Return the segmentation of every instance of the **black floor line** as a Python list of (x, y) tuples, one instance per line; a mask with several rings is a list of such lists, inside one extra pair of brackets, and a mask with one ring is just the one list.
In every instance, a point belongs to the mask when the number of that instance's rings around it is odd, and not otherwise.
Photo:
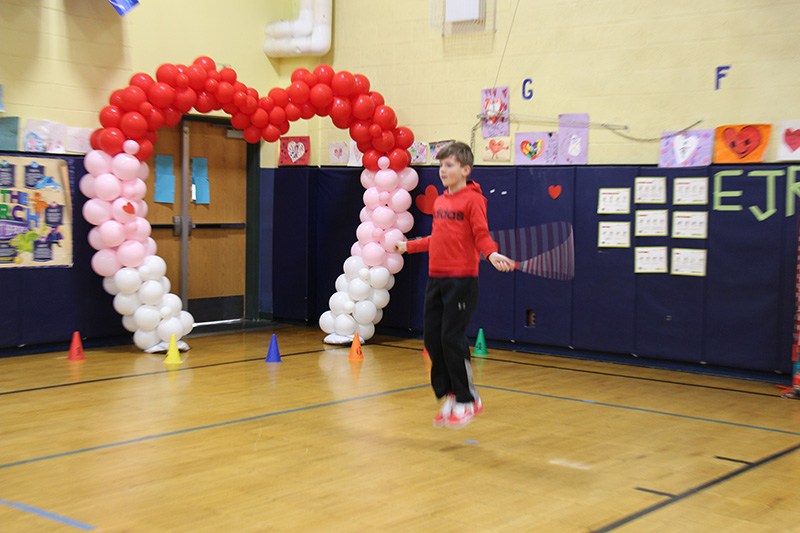
[(648, 493), (666, 497), (670, 498), (674, 498), (676, 496), (673, 494), (654, 490), (641, 487), (636, 487), (635, 490)]
[(665, 507), (697, 494), (707, 489), (725, 482), (749, 471), (764, 465), (796, 451), (800, 448), (800, 443), (784, 450), (742, 467), (727, 474), (709, 481), (703, 484), (671, 497), (666, 500), (645, 508), (639, 511), (607, 525), (599, 529), (592, 530), (592, 533), (603, 533), (611, 531), (618, 528)]
[(716, 459), (718, 459), (731, 462), (744, 464), (746, 465), (750, 465), (753, 463), (749, 461), (748, 461), (731, 458), (720, 456), (715, 456)]

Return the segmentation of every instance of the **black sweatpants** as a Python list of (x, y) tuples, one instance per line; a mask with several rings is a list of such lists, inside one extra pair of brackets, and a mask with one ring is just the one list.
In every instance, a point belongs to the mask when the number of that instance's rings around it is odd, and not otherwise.
[(479, 293), (478, 277), (437, 278), (432, 276), (427, 281), (424, 311), (424, 344), (431, 358), (431, 383), (437, 399), (449, 393), (454, 393), (457, 402), (466, 403), (476, 400), (478, 395), (473, 383), (470, 352), (466, 335), (466, 330), (471, 317), (477, 305)]

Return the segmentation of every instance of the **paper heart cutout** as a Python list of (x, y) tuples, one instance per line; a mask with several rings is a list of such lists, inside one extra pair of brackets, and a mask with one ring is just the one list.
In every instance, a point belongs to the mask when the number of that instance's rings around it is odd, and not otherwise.
[(429, 215), (433, 215), (433, 206), (436, 199), (439, 195), (437, 188), (433, 185), (428, 185), (423, 196), (422, 193), (416, 197), (415, 202), (419, 210), (423, 213)]
[(504, 143), (501, 141), (490, 140), (489, 145), (490, 150), (493, 154), (497, 154), (499, 152), (504, 148), (505, 148)]
[(727, 147), (742, 159), (746, 157), (760, 146), (762, 141), (762, 136), (760, 131), (755, 126), (746, 126), (738, 131), (731, 127), (724, 129), (722, 137)]
[(505, 108), (505, 105), (502, 99), (498, 98), (486, 98), (483, 103), (484, 114), (494, 123), (496, 123), (501, 113)]
[(523, 155), (533, 160), (540, 156), (543, 153), (544, 141), (540, 139), (537, 139), (532, 142), (527, 140), (523, 141), (520, 145), (520, 149)]
[(305, 153), (305, 147), (302, 142), (290, 141), (287, 145), (287, 152), (292, 162), (297, 162)]
[(342, 156), (343, 152), (342, 148), (335, 148), (334, 150), (334, 154), (337, 158)]
[(784, 133), (784, 140), (791, 150), (794, 151), (800, 148), (800, 129), (794, 130), (786, 129)]
[(135, 214), (135, 206), (130, 202), (127, 203), (127, 204), (122, 207), (123, 211), (129, 214)]
[(556, 185), (554, 186), (552, 185), (548, 187), (548, 192), (552, 199), (555, 199), (559, 197), (562, 191), (562, 187), (560, 185)]
[(697, 148), (698, 142), (698, 138), (695, 136), (687, 136), (682, 134), (674, 137), (673, 144), (673, 149), (676, 161), (681, 164), (688, 160)]

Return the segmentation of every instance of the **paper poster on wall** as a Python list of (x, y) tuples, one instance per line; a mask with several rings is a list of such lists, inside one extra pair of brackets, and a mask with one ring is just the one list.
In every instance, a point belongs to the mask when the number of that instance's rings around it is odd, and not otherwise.
[(351, 139), (350, 142), (350, 148), (348, 157), (347, 166), (352, 167), (359, 167), (363, 166), (363, 153), (359, 150), (355, 141)]
[(598, 192), (598, 205), (597, 214), (625, 214), (630, 213), (630, 188), (601, 188)]
[(208, 173), (208, 162), (207, 158), (191, 158), (192, 199), (197, 204), (210, 204), (210, 187)]
[(667, 189), (665, 177), (636, 177), (635, 182), (634, 196), (636, 204), (664, 204), (667, 200)]
[(347, 142), (342, 141), (340, 142), (329, 143), (329, 160), (330, 164), (346, 164), (349, 159), (349, 151)]
[(557, 163), (560, 165), (583, 165), (587, 164), (588, 158), (588, 149), (589, 115), (584, 113), (559, 115), (558, 150)]
[(19, 117), (0, 117), (0, 150), (7, 151), (18, 151), (18, 141)]
[(694, 130), (682, 132), (666, 131), (662, 134), (658, 167), (683, 167), (710, 166), (714, 142), (714, 130), (710, 129), (704, 130)]
[(673, 182), (673, 205), (706, 205), (708, 202), (708, 177), (698, 177), (696, 178), (675, 178)]
[(483, 162), (509, 162), (511, 158), (511, 137), (501, 137), (499, 138), (486, 139), (484, 142), (483, 157)]
[(481, 93), (481, 112), (483, 116), (482, 125), (482, 134), (483, 138), (508, 136), (510, 132), (509, 109), (509, 86), (483, 89)]
[(789, 121), (781, 121), (779, 128), (779, 142), (777, 158), (778, 161), (800, 161), (800, 120), (793, 120)]
[(436, 162), (436, 157), (439, 151), (445, 146), (455, 141), (453, 140), (445, 140), (443, 141), (437, 141), (429, 143), (429, 149), (431, 162)]
[(7, 157), (0, 159), (0, 268), (28, 267), (72, 266), (72, 229), (73, 221), (71, 192), (67, 162), (62, 159)]
[(630, 222), (600, 222), (598, 225), (598, 247), (603, 247), (626, 248), (630, 247)]
[(281, 137), (280, 142), (279, 165), (292, 166), (300, 166), (309, 164), (310, 156), (310, 136), (298, 136), (296, 137)]
[(692, 249), (676, 248), (672, 250), (671, 265), (671, 274), (675, 275), (702, 276), (706, 276), (707, 251), (702, 249)]
[(637, 210), (635, 214), (635, 236), (668, 236), (668, 210)]
[(558, 158), (558, 134), (555, 132), (524, 132), (526, 133), (516, 133), (514, 142), (515, 150), (515, 156), (514, 163), (517, 165), (553, 165), (557, 164)]
[(635, 273), (668, 273), (668, 247), (635, 247), (634, 266)]
[(752, 124), (750, 125), (729, 125), (716, 128), (714, 152), (714, 163), (749, 163), (762, 162), (764, 153), (771, 133), (771, 125), (765, 124)]
[(411, 164), (423, 164), (427, 163), (428, 147), (427, 143), (416, 141), (408, 149), (411, 156)]
[(94, 130), (90, 128), (83, 128), (69, 127), (66, 128), (66, 137), (65, 148), (67, 152), (80, 153), (87, 153), (92, 150), (90, 142), (90, 137)]
[(704, 211), (673, 211), (672, 232), (672, 238), (707, 239), (708, 229), (708, 213)]
[(22, 150), (30, 152), (65, 153), (64, 144), (64, 140), (66, 133), (66, 126), (60, 123), (44, 120), (28, 119), (23, 130), (22, 141)]
[(173, 167), (173, 156), (156, 154), (155, 158), (154, 187), (154, 201), (158, 203), (174, 203), (175, 199), (175, 179)]

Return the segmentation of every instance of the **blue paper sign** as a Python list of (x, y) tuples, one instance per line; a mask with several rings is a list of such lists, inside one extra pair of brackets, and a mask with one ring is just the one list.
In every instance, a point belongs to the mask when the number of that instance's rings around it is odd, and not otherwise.
[(114, 7), (118, 14), (122, 16), (126, 15), (129, 11), (139, 3), (138, 0), (109, 0), (110, 4)]

